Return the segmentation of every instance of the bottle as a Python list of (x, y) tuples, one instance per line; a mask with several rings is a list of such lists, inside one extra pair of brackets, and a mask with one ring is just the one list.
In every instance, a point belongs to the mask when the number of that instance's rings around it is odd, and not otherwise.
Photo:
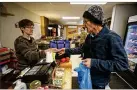
[(16, 84), (16, 85), (14, 89), (15, 90), (27, 90), (27, 87), (25, 83), (20, 81), (22, 80), (20, 79), (16, 80), (13, 84), (17, 83)]

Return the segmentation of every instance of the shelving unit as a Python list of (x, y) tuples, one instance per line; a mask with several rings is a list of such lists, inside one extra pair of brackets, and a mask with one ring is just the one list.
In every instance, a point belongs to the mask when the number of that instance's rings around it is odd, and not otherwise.
[(129, 61), (129, 70), (134, 73), (135, 68), (137, 63), (137, 59), (128, 59)]
[(137, 57), (136, 59), (132, 59), (128, 58), (128, 60), (135, 63), (136, 65), (137, 63)]
[(127, 29), (127, 33), (126, 37), (125, 41), (126, 39), (125, 44), (125, 49), (127, 53), (129, 58), (128, 57), (129, 65), (129, 69), (133, 74), (135, 71), (135, 70), (137, 62), (137, 24), (133, 23), (135, 24), (132, 23), (129, 23)]
[(118, 72), (119, 75), (127, 82), (135, 89), (137, 89), (137, 23), (136, 19), (135, 22), (129, 22), (131, 18), (129, 17), (128, 23), (126, 29), (126, 34), (124, 40), (125, 49), (128, 56), (129, 68), (127, 71), (123, 72)]

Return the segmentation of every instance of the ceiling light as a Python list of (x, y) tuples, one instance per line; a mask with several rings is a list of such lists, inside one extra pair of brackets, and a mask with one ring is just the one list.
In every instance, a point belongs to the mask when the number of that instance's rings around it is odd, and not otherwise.
[(77, 22), (68, 22), (65, 24), (77, 24)]
[(94, 2), (90, 3), (89, 1), (89, 3), (85, 2), (87, 3), (79, 2), (70, 2), (70, 4), (106, 4), (108, 2), (104, 2), (100, 3), (102, 2), (98, 3)]
[(80, 19), (80, 17), (62, 17), (62, 19)]
[(49, 30), (53, 28), (54, 27), (48, 27)]

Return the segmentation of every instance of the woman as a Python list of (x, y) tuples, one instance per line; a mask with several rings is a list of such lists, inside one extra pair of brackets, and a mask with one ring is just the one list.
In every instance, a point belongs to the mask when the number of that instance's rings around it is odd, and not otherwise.
[(46, 56), (46, 52), (50, 50), (51, 49), (45, 50), (38, 50), (37, 45), (33, 37), (30, 36), (33, 34), (34, 23), (30, 20), (28, 19), (24, 19), (20, 21), (19, 22), (19, 27), (22, 33), (22, 35), (17, 38), (14, 43), (14, 46), (16, 51), (16, 55), (18, 59), (18, 67), (21, 71), (22, 70), (27, 67), (35, 64), (42, 58), (45, 58)]

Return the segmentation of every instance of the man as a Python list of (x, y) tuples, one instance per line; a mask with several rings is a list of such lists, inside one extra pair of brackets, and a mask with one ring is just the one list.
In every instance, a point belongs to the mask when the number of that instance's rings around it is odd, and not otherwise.
[(27, 67), (35, 64), (42, 58), (45, 58), (46, 56), (46, 52), (50, 50), (49, 49), (47, 50), (41, 50), (41, 51), (37, 49), (37, 45), (33, 37), (30, 36), (33, 34), (34, 23), (30, 20), (26, 19), (22, 19), (24, 20), (19, 21), (19, 27), (23, 35), (18, 37), (15, 41), (14, 43), (17, 59), (18, 57), (18, 69), (21, 70), (22, 70)]
[(103, 18), (103, 11), (101, 7), (96, 5), (92, 5), (88, 10), (84, 12), (83, 16), (84, 20), (84, 24), (87, 29), (88, 33), (89, 33), (87, 37), (83, 46), (78, 48), (68, 49), (61, 49), (59, 53), (62, 54), (66, 53), (75, 54), (79, 54), (82, 52), (84, 55), (83, 59), (83, 64), (89, 68), (90, 68), (91, 72), (91, 77), (92, 81), (93, 89), (105, 89), (105, 86), (108, 85), (108, 84), (110, 80), (110, 76), (111, 72), (123, 71), (128, 69), (128, 61), (126, 53), (123, 46), (122, 41), (119, 35), (118, 35), (114, 32), (110, 31), (106, 26), (102, 24)]

